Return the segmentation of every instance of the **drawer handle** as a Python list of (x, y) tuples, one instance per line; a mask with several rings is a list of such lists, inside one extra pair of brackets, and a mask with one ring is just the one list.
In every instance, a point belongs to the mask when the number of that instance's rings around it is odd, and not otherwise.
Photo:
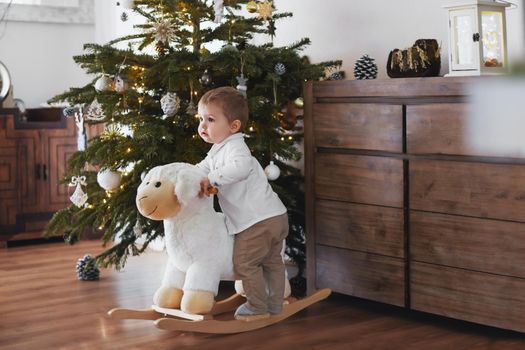
[(37, 163), (35, 166), (35, 175), (37, 180), (40, 180), (41, 176), (41, 167), (40, 163)]
[(43, 168), (43, 180), (46, 181), (48, 177), (47, 167), (44, 163)]

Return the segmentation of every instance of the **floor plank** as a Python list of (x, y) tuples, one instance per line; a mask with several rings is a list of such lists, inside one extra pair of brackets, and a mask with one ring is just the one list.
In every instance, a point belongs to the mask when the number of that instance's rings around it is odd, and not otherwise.
[[(151, 304), (151, 297), (160, 282), (166, 258), (163, 253), (150, 252), (139, 257), (131, 257), (124, 271), (102, 270), (101, 280), (94, 282), (77, 281), (75, 273), (76, 260), (87, 253), (95, 254), (103, 250), (98, 241), (85, 241), (73, 246), (57, 243), (15, 247), (0, 250), (0, 349), (175, 349), (295, 349), (423, 349), (427, 350), (440, 349), (525, 349), (525, 335), (402, 309), (339, 295), (335, 295), (274, 326), (252, 332), (234, 335), (205, 335), (157, 330), (150, 321), (138, 320), (121, 321), (109, 319), (105, 314), (113, 307), (145, 308)], [(226, 295), (232, 292), (231, 283), (225, 283), (221, 285), (221, 293)]]

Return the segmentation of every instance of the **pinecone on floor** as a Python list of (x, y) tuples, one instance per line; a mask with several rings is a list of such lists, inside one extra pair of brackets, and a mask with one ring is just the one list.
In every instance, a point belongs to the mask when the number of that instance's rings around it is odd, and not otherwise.
[(91, 255), (88, 254), (78, 260), (76, 266), (77, 279), (82, 280), (90, 281), (99, 279), (100, 270), (97, 268)]
[(354, 68), (354, 74), (355, 78), (359, 80), (370, 79), (376, 79), (377, 77), (378, 69), (377, 65), (374, 61), (374, 59), (365, 54), (361, 58), (356, 61)]

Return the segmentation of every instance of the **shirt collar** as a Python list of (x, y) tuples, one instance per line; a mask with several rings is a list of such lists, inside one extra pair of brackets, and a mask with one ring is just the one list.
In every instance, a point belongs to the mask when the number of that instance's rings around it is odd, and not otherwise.
[(207, 154), (209, 155), (207, 156), (213, 156), (226, 144), (231, 141), (244, 138), (246, 136), (242, 133), (236, 133), (231, 135), (226, 138), (221, 142), (213, 145)]

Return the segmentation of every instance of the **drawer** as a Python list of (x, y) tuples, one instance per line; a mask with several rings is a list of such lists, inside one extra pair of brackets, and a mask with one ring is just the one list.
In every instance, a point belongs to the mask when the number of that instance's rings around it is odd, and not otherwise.
[(513, 165), (427, 160), (414, 160), (409, 163), (410, 189), (410, 208), (434, 212), (525, 222), (525, 165)]
[(428, 312), (487, 325), (525, 332), (525, 279), (489, 274), (422, 263), (411, 263), (411, 308), (417, 310)]
[(317, 243), (329, 246), (344, 248), (402, 258), (404, 257), (404, 238), (403, 209), (381, 207), (323, 200), (317, 200), (315, 208), (315, 234)]
[(403, 152), (403, 114), (401, 105), (372, 104), (342, 103), (324, 104), (313, 104), (313, 112), (315, 139), (316, 147), (349, 148), (353, 149), (376, 150), (395, 152)]
[(525, 278), (525, 224), (520, 223), (464, 217), (411, 211), (410, 216), (410, 243), (412, 260), (486, 272)]
[(476, 150), (471, 148), (467, 142), (466, 130), (468, 127), (468, 108), (466, 104), (458, 103), (445, 104), (413, 105), (406, 106), (407, 122), (407, 149), (408, 153), (417, 154), (441, 154), (464, 155), (480, 155)]
[(404, 263), (402, 259), (393, 258), (336, 248), (317, 245), (316, 250), (316, 288), (328, 287), (337, 292), (358, 297), (386, 303), (401, 306), (405, 306), (404, 271)]
[(315, 181), (316, 195), (321, 198), (340, 200), (365, 204), (381, 205), (401, 208), (403, 204), (403, 160), (391, 158), (342, 154), (317, 153), (315, 157)]
[(516, 137), (516, 134), (512, 134), (510, 125), (516, 124), (517, 120), (511, 116), (501, 115), (491, 116), (497, 119), (497, 123), (486, 120), (487, 116), (475, 114), (469, 104), (463, 103), (448, 103), (444, 104), (410, 105), (406, 106), (407, 140), (407, 152), (413, 154), (440, 154), (474, 156), (506, 157), (523, 158), (523, 139)]

